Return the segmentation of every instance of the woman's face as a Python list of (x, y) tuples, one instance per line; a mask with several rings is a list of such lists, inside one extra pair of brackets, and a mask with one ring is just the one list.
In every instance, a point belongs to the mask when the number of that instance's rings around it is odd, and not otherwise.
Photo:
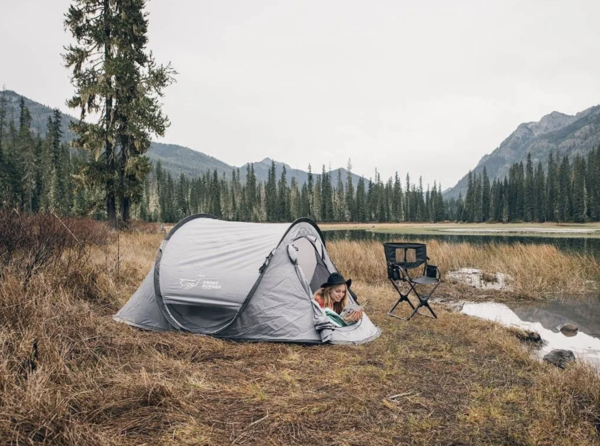
[(346, 292), (346, 286), (344, 284), (333, 286), (330, 292), (331, 299), (336, 303), (340, 302), (344, 297)]

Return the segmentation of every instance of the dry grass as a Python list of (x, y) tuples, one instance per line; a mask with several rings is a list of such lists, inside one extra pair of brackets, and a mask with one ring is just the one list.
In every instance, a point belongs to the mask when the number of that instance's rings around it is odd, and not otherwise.
[[(464, 267), (477, 268), (490, 275), (499, 272), (509, 275), (509, 291), (504, 293), (487, 291), (483, 293), (470, 289), (452, 286), (463, 294), (467, 292), (474, 296), (485, 294), (501, 299), (523, 298), (528, 299), (553, 298), (566, 295), (586, 294), (598, 290), (598, 282), (600, 278), (600, 266), (593, 257), (566, 253), (550, 245), (530, 245), (518, 243), (511, 245), (491, 243), (481, 246), (465, 243), (458, 244), (431, 240), (426, 243), (431, 263), (437, 264), (444, 273)], [(328, 250), (336, 262), (336, 266), (349, 277), (372, 284), (382, 284), (388, 282), (382, 243), (370, 241), (336, 241), (328, 244)], [(453, 291), (447, 283), (441, 290), (452, 296)]]
[(370, 297), (367, 311), (384, 332), (380, 339), (365, 346), (304, 346), (288, 344), (236, 343), (205, 337), (174, 333), (149, 333), (113, 322), (111, 317), (135, 290), (151, 266), (162, 236), (132, 233), (120, 236), (120, 271), (116, 277), (116, 245), (90, 248), (91, 254), (75, 279), (39, 272), (31, 279), (26, 293), (18, 276), (6, 274), (0, 285), (0, 445), (46, 444), (59, 445), (317, 445), (388, 445), (399, 444), (426, 445), (577, 445), (600, 444), (596, 430), (600, 419), (600, 384), (596, 375), (581, 364), (562, 371), (535, 360), (512, 333), (496, 325), (438, 309), (439, 320), (418, 317), (408, 323), (384, 316), (396, 295), (380, 276), (381, 248), (372, 246), (362, 259), (362, 269), (341, 257), (353, 254), (332, 242), (331, 255), (345, 275), (355, 277), (354, 288), (362, 298)]

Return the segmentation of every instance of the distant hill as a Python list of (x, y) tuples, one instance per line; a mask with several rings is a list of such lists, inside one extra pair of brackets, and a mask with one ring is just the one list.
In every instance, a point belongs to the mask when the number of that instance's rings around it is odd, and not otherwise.
[[(523, 123), (490, 154), (483, 156), (472, 172), (481, 173), (486, 168), (490, 181), (496, 178), (504, 178), (508, 173), (510, 166), (516, 162), (525, 161), (529, 152), (535, 167), (540, 160), (545, 169), (550, 151), (560, 158), (565, 155), (572, 156), (578, 153), (584, 155), (590, 150), (600, 145), (600, 106), (594, 106), (573, 116), (560, 113), (555, 111), (545, 116), (538, 122)], [(466, 194), (468, 173), (454, 187), (444, 191), (443, 195), (446, 199), (458, 197), (459, 193)]]
[[(176, 178), (182, 173), (189, 177), (198, 177), (208, 171), (212, 172), (216, 168), (220, 176), (224, 174), (229, 178), (235, 167), (204, 153), (179, 145), (153, 142), (147, 155), (154, 164), (160, 161), (164, 169)], [(52, 108), (24, 97), (25, 104), (31, 112), (32, 118), (32, 130), (41, 135), (45, 135), (47, 128), (47, 122), (52, 113)], [(286, 168), (288, 184), (295, 176), (300, 186), (307, 182), (308, 172), (293, 168), (286, 164), (275, 161), (277, 178), (280, 177), (284, 164)], [(8, 119), (12, 116), (16, 124), (18, 120), (20, 95), (13, 91), (6, 90), (0, 91), (0, 95), (4, 94), (7, 100), (8, 111), (7, 115)], [(271, 166), (271, 158), (266, 158), (259, 162), (253, 163), (256, 177), (260, 181), (267, 182), (268, 172)], [(62, 127), (65, 140), (70, 141), (74, 138), (69, 128), (69, 122), (78, 120), (75, 117), (62, 113)], [(337, 171), (341, 169), (344, 185), (347, 179), (347, 170), (342, 168), (331, 171), (332, 182), (337, 181)], [(247, 163), (240, 167), (241, 179), (245, 182)], [(353, 174), (353, 185), (357, 184), (360, 176)], [(321, 165), (314, 168), (319, 170), (313, 173), (316, 179), (321, 170)]]
[(197, 151), (178, 145), (153, 142), (147, 156), (155, 163), (160, 160), (163, 167), (173, 175), (178, 176), (182, 173), (189, 177), (197, 177), (208, 171), (213, 172), (216, 168), (220, 176), (224, 174), (230, 178), (232, 170), (236, 168), (213, 157)]
[[(52, 116), (53, 111), (52, 107), (43, 105), (23, 96), (25, 105), (30, 111), (32, 118), (32, 130), (38, 134), (45, 135), (47, 128), (48, 118)], [(0, 91), (0, 96), (5, 95), (7, 106), (7, 119), (12, 119), (18, 127), (19, 113), (19, 105), (21, 96), (15, 92), (10, 90)], [(73, 140), (73, 135), (69, 128), (69, 124), (71, 120), (75, 121), (77, 119), (63, 114), (62, 125), (63, 135), (67, 141)]]
[[(286, 169), (286, 177), (289, 183), (294, 176), (300, 186), (308, 182), (308, 172), (303, 170), (295, 169), (284, 163), (276, 161), (275, 160), (276, 174), (277, 179), (279, 179), (283, 170), (284, 165)], [(261, 161), (253, 163), (254, 170), (256, 177), (265, 181), (267, 180), (269, 171), (273, 160), (270, 158), (266, 158)], [(343, 185), (346, 185), (348, 172), (345, 168), (338, 168), (330, 171), (332, 184), (336, 184), (337, 181), (338, 171), (341, 171)], [(316, 169), (312, 171), (314, 181), (321, 176), (322, 169), (322, 165), (313, 167)], [(245, 181), (248, 163), (247, 163), (240, 168), (241, 177)], [(352, 173), (352, 182), (355, 188), (361, 176)]]

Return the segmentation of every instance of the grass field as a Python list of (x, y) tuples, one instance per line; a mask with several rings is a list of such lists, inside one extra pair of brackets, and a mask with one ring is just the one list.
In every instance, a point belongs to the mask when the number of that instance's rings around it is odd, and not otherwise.
[[(112, 316), (129, 298), (153, 264), (162, 235), (131, 232), (120, 236), (118, 276), (116, 266), (117, 245), (112, 234), (105, 244), (91, 243), (75, 258), (66, 250), (61, 263), (37, 269), (25, 285), (18, 258), (4, 268), (0, 288), (0, 444), (91, 445), (539, 445), (600, 445), (600, 381), (594, 371), (582, 364), (574, 364), (563, 371), (533, 359), (528, 346), (519, 341), (513, 332), (500, 326), (435, 307), (440, 319), (417, 317), (408, 323), (384, 315), (397, 296), (381, 275), (381, 248), (353, 242), (330, 243), (330, 253), (341, 271), (355, 279), (353, 287), (360, 297), (369, 299), (367, 312), (384, 333), (378, 340), (363, 346), (305, 346), (289, 344), (237, 343), (197, 335), (146, 332), (113, 322)], [(442, 292), (467, 298), (482, 298), (478, 292), (445, 282)], [(559, 267), (570, 268), (572, 258), (555, 259)], [(496, 261), (483, 256), (472, 258), (472, 263)], [(465, 247), (459, 256), (479, 255)], [(521, 254), (555, 256), (554, 251)], [(458, 261), (456, 256), (442, 259), (443, 264)]]

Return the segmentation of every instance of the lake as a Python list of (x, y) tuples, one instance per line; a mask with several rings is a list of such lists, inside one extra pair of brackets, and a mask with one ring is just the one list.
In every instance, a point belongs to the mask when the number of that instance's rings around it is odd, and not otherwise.
[(343, 240), (370, 240), (379, 242), (400, 241), (411, 241), (420, 240), (426, 242), (430, 240), (437, 240), (452, 243), (469, 243), (477, 245), (483, 245), (491, 243), (508, 244), (520, 243), (527, 244), (544, 244), (553, 245), (560, 249), (565, 251), (591, 255), (600, 261), (600, 238), (580, 236), (574, 237), (563, 236), (558, 237), (544, 236), (512, 235), (508, 235), (490, 232), (485, 235), (458, 234), (454, 233), (426, 234), (410, 234), (375, 232), (364, 230), (327, 230), (323, 232), (326, 241)]
[[(572, 350), (577, 359), (590, 363), (600, 371), (600, 300), (596, 296), (587, 298), (577, 298), (561, 299), (545, 302), (519, 303), (512, 303), (504, 304), (491, 302), (483, 303), (464, 303), (460, 312), (465, 314), (497, 322), (509, 326), (537, 332), (545, 343), (536, 353), (540, 358), (554, 349)], [(560, 327), (564, 324), (573, 324), (579, 328), (577, 334), (560, 332)]]

